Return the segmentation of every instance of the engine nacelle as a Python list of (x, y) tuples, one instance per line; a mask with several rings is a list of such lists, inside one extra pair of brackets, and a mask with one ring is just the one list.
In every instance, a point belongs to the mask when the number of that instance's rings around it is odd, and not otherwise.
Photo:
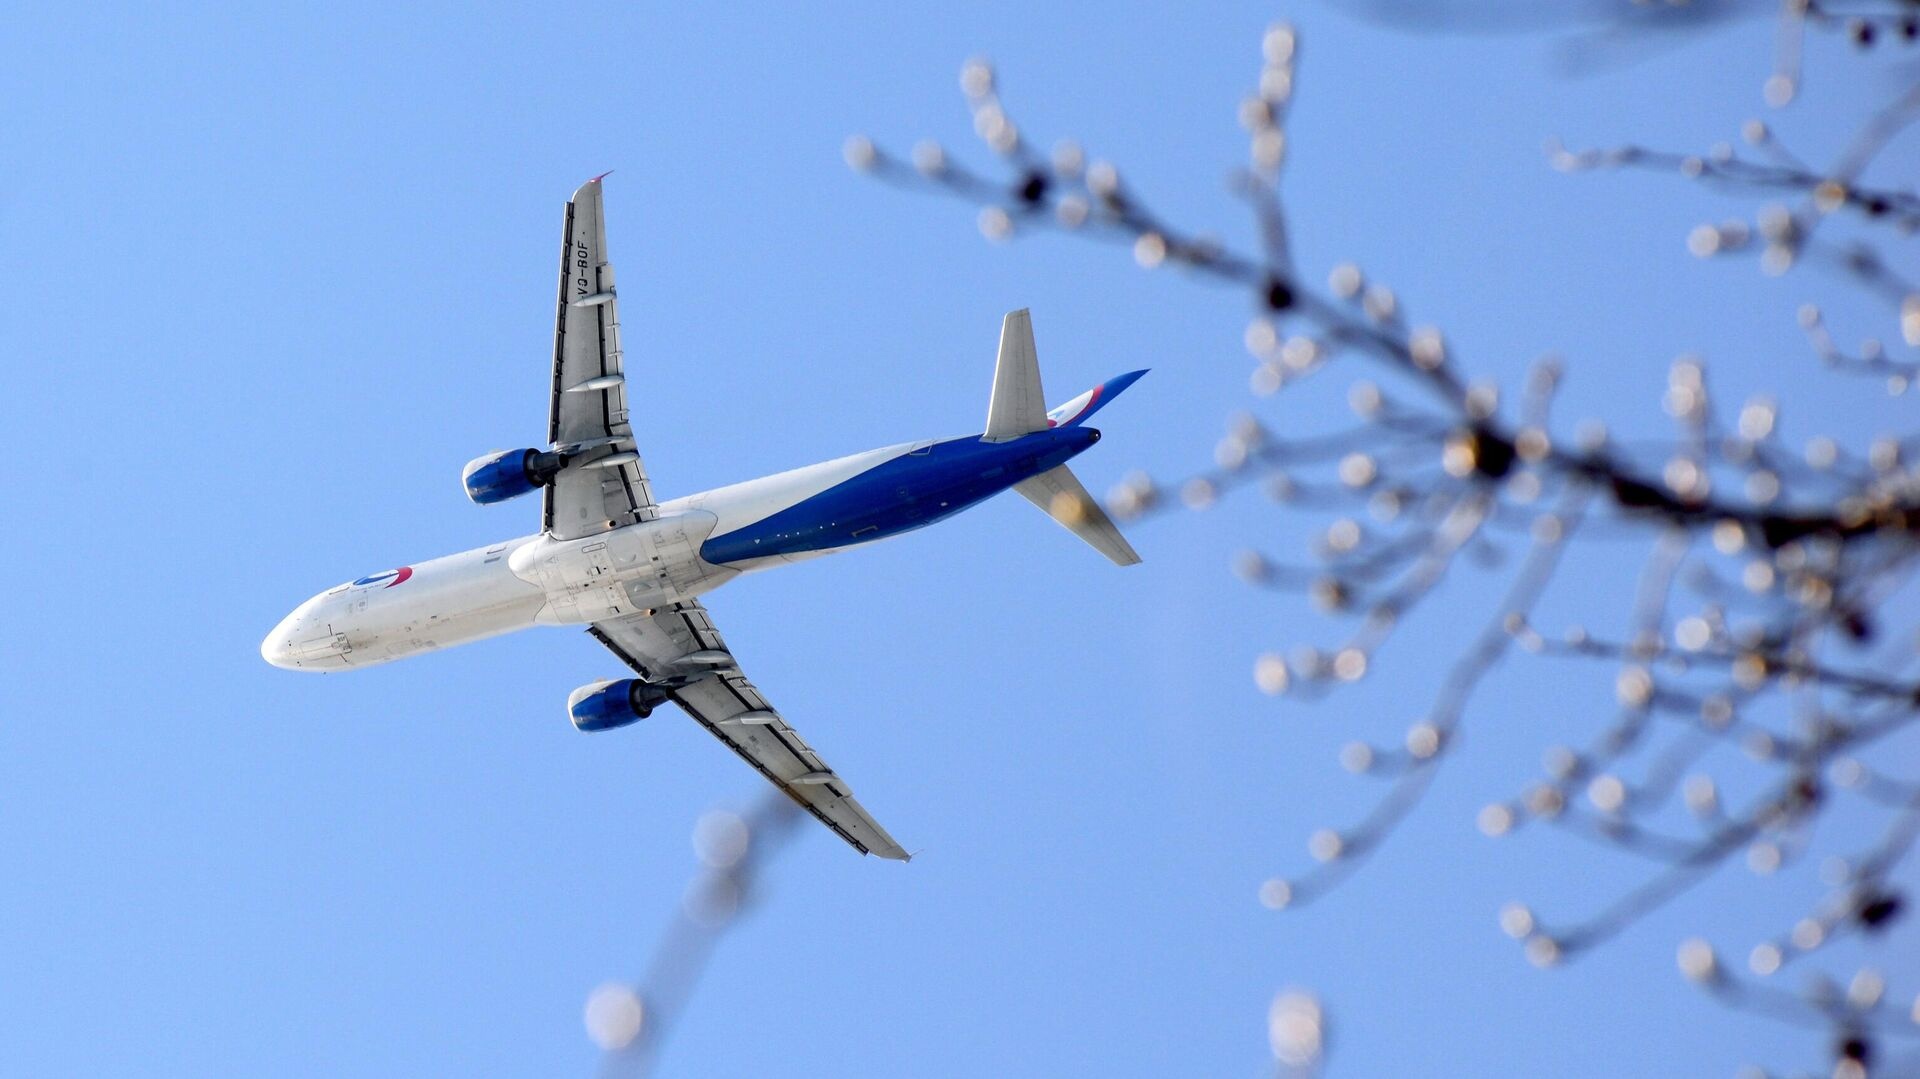
[(580, 731), (591, 732), (614, 729), (634, 723), (649, 716), (655, 708), (671, 699), (665, 690), (637, 679), (597, 682), (577, 689), (569, 696), (568, 709), (572, 724)]
[(463, 470), (463, 484), (469, 498), (477, 504), (493, 504), (514, 498), (551, 483), (565, 462), (561, 454), (525, 448), (491, 453), (471, 460)]

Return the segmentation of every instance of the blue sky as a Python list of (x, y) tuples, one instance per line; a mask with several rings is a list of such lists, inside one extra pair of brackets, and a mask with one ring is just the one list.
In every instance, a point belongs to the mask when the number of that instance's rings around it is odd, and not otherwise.
[[(579, 1016), (593, 985), (639, 975), (696, 865), (687, 836), (701, 811), (757, 800), (761, 781), (677, 714), (592, 738), (566, 724), (566, 693), (618, 668), (585, 634), (546, 629), (345, 677), (297, 677), (261, 663), (258, 639), (289, 607), (335, 581), (532, 530), (533, 507), (468, 505), (457, 472), (477, 452), (537, 441), (546, 413), (554, 236), (566, 193), (603, 170), (642, 451), (663, 497), (891, 442), (978, 429), (1002, 312), (1031, 306), (1046, 380), (1057, 401), (1125, 369), (1155, 370), (1100, 418), (1108, 438), (1075, 466), (1097, 491), (1136, 467), (1171, 476), (1203, 466), (1229, 412), (1246, 406), (1245, 299), (1052, 236), (990, 246), (965, 208), (875, 185), (841, 163), (844, 136), (971, 143), (955, 75), (967, 55), (989, 54), (1027, 131), (1080, 137), (1178, 222), (1244, 238), (1247, 224), (1220, 181), (1246, 152), (1233, 107), (1257, 79), (1261, 28), (1286, 14), (1306, 37), (1288, 183), (1303, 266), (1354, 259), (1397, 287), (1416, 321), (1442, 324), (1471, 370), (1511, 384), (1535, 355), (1563, 351), (1572, 372), (1563, 411), (1658, 435), (1666, 363), (1699, 350), (1728, 399), (1766, 388), (1788, 399), (1788, 438), (1911, 428), (1910, 401), (1820, 375), (1791, 320), (1802, 298), (1826, 299), (1845, 340), (1892, 332), (1890, 317), (1812, 271), (1763, 280), (1750, 264), (1690, 259), (1686, 229), (1746, 205), (1660, 176), (1554, 174), (1542, 140), (1703, 149), (1758, 111), (1773, 29), (1759, 19), (1578, 81), (1555, 75), (1549, 38), (1406, 36), (1330, 6), (1206, 5), (851, 5), (816, 14), (599, 6), (531, 12), (107, 8), (90, 15), (17, 14), (0, 47), (0, 236), (9, 521), (0, 551), (15, 571), (0, 680), (0, 1056), (25, 1073), (589, 1073), (597, 1059)], [(1255, 902), (1261, 880), (1302, 868), (1308, 831), (1357, 816), (1375, 792), (1333, 764), (1349, 738), (1393, 739), (1418, 713), (1494, 578), (1458, 579), (1362, 684), (1317, 704), (1261, 697), (1249, 675), (1260, 651), (1340, 636), (1301, 602), (1246, 591), (1226, 569), (1242, 546), (1302, 555), (1317, 524), (1248, 500), (1132, 528), (1146, 565), (1119, 572), (1010, 497), (922, 534), (736, 583), (708, 604), (757, 681), (917, 859), (906, 867), (857, 858), (821, 831), (782, 852), (761, 905), (724, 942), (661, 1062), (670, 1075), (1256, 1074), (1266, 1067), (1265, 1007), (1283, 985), (1317, 989), (1337, 1023), (1336, 1075), (1673, 1074), (1817, 1062), (1814, 1039), (1711, 1006), (1673, 973), (1674, 942), (1702, 932), (1738, 951), (1795, 916), (1814, 885), (1727, 873), (1570, 969), (1533, 971), (1494, 925), (1509, 898), (1576, 915), (1640, 868), (1545, 832), (1495, 844), (1473, 830), (1473, 810), (1527, 782), (1542, 748), (1604, 723), (1610, 671), (1519, 664), (1502, 671), (1422, 814), (1334, 902), (1279, 916)], [(1826, 160), (1887, 86), (1821, 46), (1805, 101), (1778, 124), (1805, 156)], [(1633, 551), (1600, 551), (1553, 596), (1555, 617), (1607, 619)], [(1268, 422), (1302, 430), (1338, 422), (1341, 379), (1260, 407)]]

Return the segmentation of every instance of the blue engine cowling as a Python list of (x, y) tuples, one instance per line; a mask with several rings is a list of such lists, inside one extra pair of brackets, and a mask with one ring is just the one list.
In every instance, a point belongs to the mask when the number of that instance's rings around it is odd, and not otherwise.
[(463, 484), (469, 498), (477, 504), (493, 504), (514, 498), (551, 483), (565, 462), (559, 454), (525, 448), (513, 450), (498, 451), (473, 459), (463, 469)]
[(660, 688), (637, 679), (624, 679), (615, 681), (594, 683), (576, 690), (569, 696), (568, 709), (573, 724), (578, 730), (590, 732), (614, 729), (631, 724), (647, 717), (655, 708), (671, 699), (668, 693)]

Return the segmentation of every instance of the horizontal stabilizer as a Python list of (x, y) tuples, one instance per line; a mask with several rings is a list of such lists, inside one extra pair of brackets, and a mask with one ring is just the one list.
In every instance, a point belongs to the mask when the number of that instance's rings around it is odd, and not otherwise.
[(1014, 489), (1119, 566), (1138, 564), (1141, 559), (1102, 507), (1095, 501), (1065, 464), (1021, 481)]

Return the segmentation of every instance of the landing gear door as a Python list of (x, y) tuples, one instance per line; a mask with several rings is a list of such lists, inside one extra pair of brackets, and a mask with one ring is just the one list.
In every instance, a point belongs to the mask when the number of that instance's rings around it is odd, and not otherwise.
[(318, 659), (336, 655), (343, 660), (351, 662), (352, 646), (345, 632), (334, 632), (330, 624), (325, 634), (295, 643), (293, 650), (296, 657)]

